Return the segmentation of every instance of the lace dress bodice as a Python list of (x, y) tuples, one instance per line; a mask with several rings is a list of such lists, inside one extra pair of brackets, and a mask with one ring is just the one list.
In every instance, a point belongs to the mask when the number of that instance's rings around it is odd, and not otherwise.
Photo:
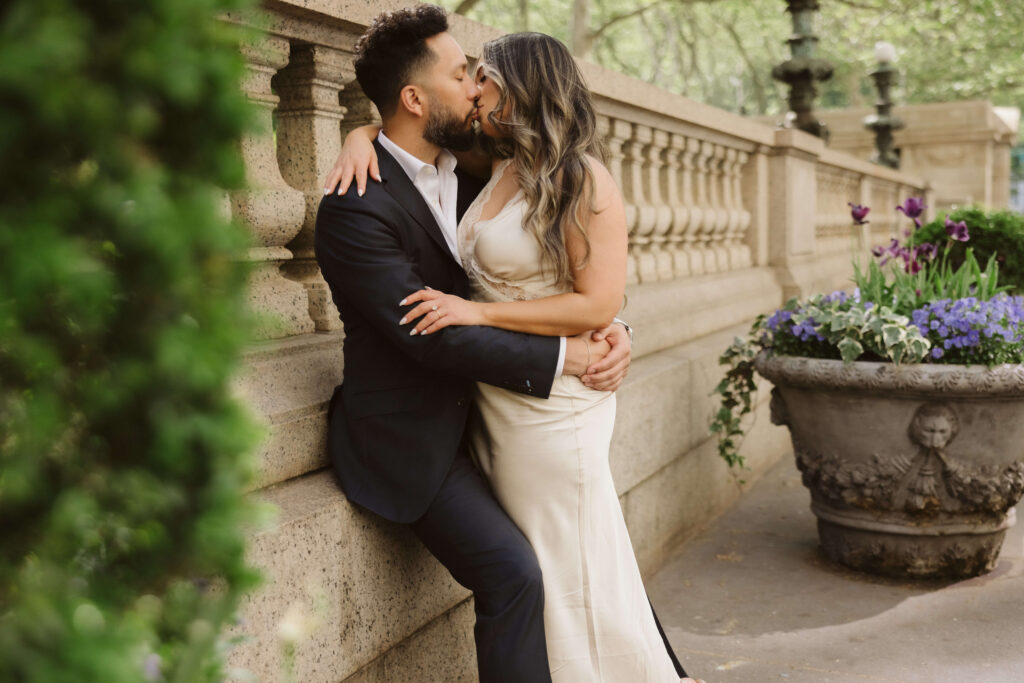
[(523, 224), (527, 201), (520, 190), (490, 219), (480, 220), (481, 213), (489, 200), (493, 190), (511, 164), (511, 160), (503, 160), (495, 169), (491, 179), (467, 210), (458, 226), (458, 240), (460, 257), (471, 284), (471, 298), (476, 301), (519, 301), (540, 298), (571, 291), (571, 285), (557, 283), (550, 269), (542, 269), (543, 252), (535, 237), (524, 229)]

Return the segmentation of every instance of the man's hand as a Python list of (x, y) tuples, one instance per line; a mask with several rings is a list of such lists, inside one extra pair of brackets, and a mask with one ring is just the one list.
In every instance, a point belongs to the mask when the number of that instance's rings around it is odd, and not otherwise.
[(574, 375), (582, 378), (588, 367), (605, 358), (611, 351), (611, 346), (606, 340), (592, 341), (591, 336), (592, 332), (585, 332), (578, 335), (566, 337), (566, 346), (562, 372), (563, 375)]
[(611, 351), (602, 359), (592, 364), (581, 378), (582, 382), (590, 388), (602, 391), (616, 391), (628, 373), (631, 357), (631, 344), (629, 335), (623, 325), (616, 323), (612, 324), (600, 330), (594, 332), (591, 338), (595, 341), (605, 341), (611, 345)]

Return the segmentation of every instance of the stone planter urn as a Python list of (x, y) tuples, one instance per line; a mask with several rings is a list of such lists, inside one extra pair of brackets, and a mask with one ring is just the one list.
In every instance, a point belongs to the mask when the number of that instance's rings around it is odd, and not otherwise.
[(1024, 365), (1003, 365), (998, 367), (860, 362), (845, 365), (841, 361), (774, 355), (762, 352), (755, 361), (756, 370), (775, 385), (771, 401), (772, 422), (789, 427), (797, 463), (804, 483), (810, 490), (823, 553), (829, 558), (855, 570), (900, 577), (962, 578), (985, 573), (994, 567), (1007, 528), (1016, 522), (1013, 507), (1024, 492)]

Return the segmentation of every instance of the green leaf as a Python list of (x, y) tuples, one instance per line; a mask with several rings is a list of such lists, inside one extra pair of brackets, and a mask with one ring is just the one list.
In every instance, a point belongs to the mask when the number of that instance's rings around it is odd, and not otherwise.
[(841, 340), (838, 345), (842, 360), (847, 363), (853, 362), (863, 354), (864, 350), (861, 343), (854, 339), (848, 337)]

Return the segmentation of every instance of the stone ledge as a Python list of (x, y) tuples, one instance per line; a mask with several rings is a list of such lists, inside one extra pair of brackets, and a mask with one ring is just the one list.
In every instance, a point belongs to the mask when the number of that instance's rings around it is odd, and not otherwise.
[(258, 452), (258, 470), (251, 487), (257, 489), (326, 467), (326, 407), (335, 386), (341, 382), (343, 367), (342, 347), (343, 331), (310, 334), (254, 345), (247, 351), (243, 370), (235, 384), (236, 393), (247, 402), (270, 427), (268, 436)]
[[(342, 380), (342, 331), (309, 334), (254, 346), (246, 355), (245, 369), (236, 384), (237, 391), (272, 428), (258, 455), (259, 467), (251, 488), (258, 489), (329, 466), (326, 454), (326, 406), (335, 385)], [(744, 270), (634, 286), (628, 289), (628, 304), (622, 314), (637, 331), (632, 374), (648, 376), (640, 363), (656, 353), (741, 324), (782, 303), (782, 291), (771, 268), (752, 268)], [(638, 389), (630, 389), (633, 378), (623, 389), (620, 411), (628, 415), (630, 401), (641, 401), (659, 414), (665, 414), (666, 406), (656, 406)], [(673, 391), (666, 381), (651, 379), (667, 397)], [(653, 362), (652, 369), (673, 363), (668, 357)], [(721, 348), (732, 338), (730, 332)]]
[(261, 492), (258, 497), (278, 507), (281, 513), (273, 526), (250, 539), (248, 560), (264, 571), (266, 585), (251, 596), (243, 608), (244, 624), (240, 631), (252, 639), (232, 652), (231, 663), (252, 671), (263, 680), (277, 680), (283, 670), (283, 655), (276, 628), (290, 608), (298, 608), (319, 625), (302, 645), (296, 659), (296, 679), (308, 683), (343, 680), (470, 596), (405, 528), (383, 520), (348, 503), (329, 471), (294, 479)]

